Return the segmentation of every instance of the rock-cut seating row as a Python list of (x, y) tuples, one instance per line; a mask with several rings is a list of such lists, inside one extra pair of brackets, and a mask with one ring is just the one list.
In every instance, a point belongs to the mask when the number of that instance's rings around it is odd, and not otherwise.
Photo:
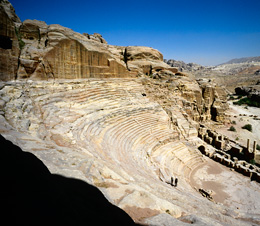
[(125, 170), (149, 175), (151, 169), (147, 169), (147, 157), (159, 168), (164, 170), (171, 174), (187, 176), (191, 171), (195, 165), (201, 163), (201, 157), (197, 154), (190, 151), (179, 139), (179, 132), (169, 126), (169, 117), (159, 104), (152, 102), (143, 94), (144, 90), (142, 84), (138, 80), (122, 79), (118, 79), (90, 80), (92, 79), (78, 83), (73, 86), (72, 82), (50, 84), (43, 86), (38, 85), (31, 94), (31, 96), (38, 107), (42, 112), (42, 122), (49, 127), (50, 133), (58, 133), (68, 140), (72, 140), (83, 149), (85, 148), (95, 156), (104, 160), (114, 161), (114, 165)]
[(152, 154), (152, 159), (153, 157), (154, 162), (161, 166), (164, 171), (164, 172), (168, 172), (168, 177), (177, 175), (180, 176), (184, 176), (185, 178), (189, 178), (190, 172), (203, 162), (201, 156), (194, 152), (194, 153), (190, 150), (181, 142), (175, 141), (176, 142), (172, 142), (168, 143), (160, 148), (155, 150)]

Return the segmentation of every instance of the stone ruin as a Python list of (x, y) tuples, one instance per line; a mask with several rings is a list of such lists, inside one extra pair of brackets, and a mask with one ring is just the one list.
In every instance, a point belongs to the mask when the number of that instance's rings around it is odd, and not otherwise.
[(250, 147), (250, 139), (247, 140), (247, 146), (245, 147), (232, 140), (227, 137), (217, 133), (217, 132), (213, 131), (205, 126), (201, 124), (198, 131), (198, 137), (200, 138), (208, 144), (214, 147), (214, 151), (211, 151), (206, 148), (206, 145), (201, 145), (197, 148), (201, 151), (201, 153), (222, 164), (229, 167), (242, 174), (246, 176), (250, 177), (251, 180), (254, 180), (260, 183), (260, 168), (254, 165), (249, 162), (255, 162), (256, 156), (256, 141), (254, 141), (252, 150)]

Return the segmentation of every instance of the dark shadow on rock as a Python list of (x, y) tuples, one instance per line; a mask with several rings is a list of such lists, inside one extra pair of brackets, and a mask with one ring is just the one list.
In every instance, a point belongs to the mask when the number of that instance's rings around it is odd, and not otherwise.
[(45, 165), (35, 156), (31, 153), (25, 152), (0, 135), (0, 147), (1, 191), (1, 200), (0, 221), (6, 225), (85, 225), (118, 225), (122, 226), (129, 225), (136, 225), (133, 221), (124, 211), (108, 202), (101, 192), (96, 188), (83, 181), (77, 179), (67, 178), (59, 175), (51, 174)]

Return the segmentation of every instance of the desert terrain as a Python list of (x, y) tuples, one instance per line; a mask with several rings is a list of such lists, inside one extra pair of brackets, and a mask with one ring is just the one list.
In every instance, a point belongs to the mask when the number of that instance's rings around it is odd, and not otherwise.
[[(231, 100), (230, 103), (229, 101), (230, 107), (226, 114), (230, 114), (230, 119), (233, 124), (232, 123), (226, 124), (226, 126), (222, 128), (217, 130), (218, 131), (234, 140), (238, 140), (240, 144), (246, 145), (248, 138), (252, 141), (256, 140), (258, 144), (260, 141), (260, 120), (259, 122), (260, 109), (255, 107), (246, 106), (242, 106), (234, 105)], [(242, 127), (247, 124), (251, 124), (252, 126), (252, 132), (242, 128)], [(236, 129), (235, 133), (229, 130), (229, 129), (232, 124)]]

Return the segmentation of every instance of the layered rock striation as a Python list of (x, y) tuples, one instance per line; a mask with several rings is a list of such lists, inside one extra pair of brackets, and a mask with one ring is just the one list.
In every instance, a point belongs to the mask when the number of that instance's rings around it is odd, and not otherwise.
[(20, 61), (20, 65), (17, 76), (18, 78), (45, 79), (53, 78), (58, 79), (62, 78), (67, 79), (87, 78), (94, 77), (125, 77), (129, 76), (126, 68), (123, 62), (114, 58), (105, 45), (103, 39), (93, 39), (88, 36), (79, 34), (59, 25), (47, 25), (43, 22), (27, 20), (20, 26), (19, 33), (24, 41), (25, 45), (21, 51)]

